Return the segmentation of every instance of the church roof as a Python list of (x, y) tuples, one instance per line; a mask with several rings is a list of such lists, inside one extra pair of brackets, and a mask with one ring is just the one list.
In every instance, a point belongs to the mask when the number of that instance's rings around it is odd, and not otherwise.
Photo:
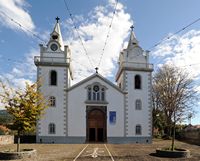
[(110, 81), (101, 75), (97, 73), (94, 74), (88, 77), (83, 80), (72, 86), (67, 89), (69, 91), (87, 82), (95, 78), (96, 77), (100, 79), (114, 88), (118, 91), (124, 94), (125, 94), (125, 92), (121, 90), (118, 86), (114, 84)]

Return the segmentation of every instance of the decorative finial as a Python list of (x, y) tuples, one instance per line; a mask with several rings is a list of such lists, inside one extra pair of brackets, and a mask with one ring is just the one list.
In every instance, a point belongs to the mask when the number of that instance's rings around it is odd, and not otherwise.
[(97, 75), (98, 73), (98, 67), (95, 68)]
[(129, 28), (131, 28), (131, 31), (133, 31), (134, 27), (133, 25)]
[(55, 18), (57, 22), (57, 24), (60, 19), (58, 16)]

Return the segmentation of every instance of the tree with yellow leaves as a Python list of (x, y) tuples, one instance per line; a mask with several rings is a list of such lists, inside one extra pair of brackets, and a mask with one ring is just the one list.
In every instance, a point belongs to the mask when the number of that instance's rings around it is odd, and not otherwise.
[(0, 84), (1, 92), (0, 93), (1, 101), (3, 104), (8, 113), (13, 116), (13, 123), (11, 129), (17, 131), (18, 142), (17, 145), (17, 152), (21, 151), (20, 150), (19, 144), (20, 146), (20, 135), (21, 135), (25, 132), (31, 131), (36, 125), (36, 123), (41, 117), (44, 112), (45, 108), (49, 107), (46, 101), (46, 100), (40, 91), (41, 90), (37, 90), (39, 87), (39, 83), (35, 83), (31, 85), (30, 86), (27, 82), (24, 90), (23, 90), (10, 87), (1, 81), (0, 80)]

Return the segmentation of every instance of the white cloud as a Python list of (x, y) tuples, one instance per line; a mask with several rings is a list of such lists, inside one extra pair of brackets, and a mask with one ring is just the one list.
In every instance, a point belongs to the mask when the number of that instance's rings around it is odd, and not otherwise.
[(21, 24), (22, 26), (31, 31), (34, 31), (35, 27), (35, 26), (30, 15), (26, 10), (28, 3), (24, 0), (1, 0), (0, 3), (0, 9), (1, 7), (0, 16), (0, 20), (1, 24), (6, 26), (12, 29), (17, 30), (21, 30), (21, 29), (18, 24), (17, 24), (10, 20), (11, 17), (14, 21), (15, 21)]
[[(200, 48), (200, 30), (191, 30), (186, 33), (181, 35), (177, 35), (166, 41), (165, 41), (156, 48), (152, 53), (154, 60), (155, 64), (154, 65), (159, 67), (160, 66), (166, 63), (174, 65), (181, 68), (189, 73), (192, 79), (193, 77), (194, 81), (194, 89), (200, 93), (200, 52), (199, 54)], [(199, 110), (199, 106), (195, 106), (194, 109), (196, 112), (195, 118), (192, 119), (192, 124), (199, 124), (199, 119), (200, 115)], [(200, 106), (199, 102), (198, 103)]]
[(200, 68), (200, 57), (199, 53), (200, 49), (200, 31), (196, 30), (191, 30), (186, 33), (180, 36), (173, 36), (171, 39), (164, 42), (155, 49), (152, 54), (156, 62), (162, 61), (162, 63), (170, 63), (187, 70), (194, 78), (199, 79), (200, 73), (199, 66)]
[[(88, 52), (89, 57), (92, 61), (93, 66), (91, 66), (80, 42), (77, 36), (75, 37), (72, 36), (65, 39), (65, 43), (70, 45), (72, 53), (72, 60), (75, 78), (74, 83), (79, 81), (96, 72), (94, 68), (98, 65), (100, 59), (107, 34), (115, 6), (113, 4), (114, 1), (110, 1), (107, 6), (97, 6), (88, 14), (86, 19), (83, 15), (75, 15), (75, 21), (80, 24), (78, 30), (82, 38), (84, 45)], [(129, 28), (132, 24), (131, 18), (129, 14), (124, 12), (124, 6), (118, 2), (118, 6), (116, 14), (114, 18), (105, 50), (100, 66), (99, 73), (106, 77), (114, 76), (112, 72), (118, 59), (119, 53), (122, 48), (124, 41), (129, 34)], [(34, 64), (33, 56), (38, 55), (39, 51), (37, 50), (31, 50), (25, 57), (24, 62), (16, 62), (11, 72), (0, 75), (2, 77), (7, 79), (11, 82), (13, 86), (17, 87), (24, 88), (26, 82), (33, 82), (36, 78), (36, 68)], [(18, 7), (22, 7), (25, 1), (21, 0), (9, 0), (8, 2)], [(66, 23), (61, 24), (62, 29), (69, 30), (69, 25), (72, 25), (69, 19)], [(49, 36), (46, 31), (43, 35), (46, 40), (47, 35)]]
[(5, 80), (9, 82), (9, 86), (10, 85), (14, 87), (24, 89), (25, 85), (25, 82), (29, 83), (33, 83), (36, 78), (36, 68), (34, 64), (34, 57), (36, 54), (37, 56), (39, 52), (36, 50), (32, 49), (29, 53), (26, 54), (24, 59), (23, 62), (19, 61), (16, 62), (11, 72), (7, 73), (3, 73), (0, 75), (0, 79), (4, 81), (6, 81)]
[[(89, 13), (87, 18), (78, 19), (80, 25), (78, 29), (82, 39), (88, 55), (93, 65), (90, 64), (83, 48), (81, 45), (80, 41), (77, 36), (76, 32), (74, 29), (75, 38), (70, 37), (68, 40), (64, 40), (66, 44), (71, 44), (70, 46), (72, 53), (72, 64), (74, 69), (75, 75), (75, 82), (76, 82), (94, 73), (95, 72), (94, 67), (98, 66), (105, 42), (108, 31), (109, 26), (112, 18), (115, 5), (115, 0), (109, 0), (108, 6), (97, 6)], [(110, 76), (113, 74), (112, 72), (115, 67), (113, 61), (116, 62), (118, 58), (120, 50), (122, 49), (122, 44), (129, 34), (129, 28), (132, 24), (131, 17), (129, 14), (124, 12), (124, 7), (120, 2), (117, 6), (117, 11), (114, 18), (106, 46), (104, 52), (100, 66), (99, 73), (106, 77)], [(69, 25), (72, 24), (68, 19), (66, 25), (69, 30)], [(75, 18), (76, 23), (77, 25), (77, 18)]]

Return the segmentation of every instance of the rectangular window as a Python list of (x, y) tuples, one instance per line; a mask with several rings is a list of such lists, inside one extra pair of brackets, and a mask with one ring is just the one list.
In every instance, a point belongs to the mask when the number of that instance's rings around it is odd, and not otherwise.
[(138, 125), (136, 127), (136, 135), (141, 135), (141, 127), (142, 126)]
[(116, 111), (110, 111), (109, 114), (109, 120), (110, 124), (116, 124)]

